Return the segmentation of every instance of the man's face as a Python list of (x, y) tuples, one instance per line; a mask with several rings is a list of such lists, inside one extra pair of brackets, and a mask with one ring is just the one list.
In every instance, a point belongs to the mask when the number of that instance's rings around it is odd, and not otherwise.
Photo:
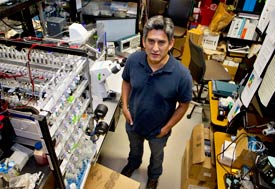
[(143, 45), (145, 49), (147, 55), (147, 59), (149, 63), (154, 64), (163, 63), (163, 62), (169, 51), (172, 48), (174, 44), (174, 40), (172, 40), (169, 44), (168, 38), (164, 31), (162, 30), (152, 30), (150, 31), (149, 31), (146, 39), (143, 38)]

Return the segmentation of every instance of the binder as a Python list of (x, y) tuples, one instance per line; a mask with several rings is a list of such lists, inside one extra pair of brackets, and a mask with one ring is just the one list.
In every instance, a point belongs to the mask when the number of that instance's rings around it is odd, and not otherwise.
[(242, 21), (238, 32), (237, 37), (240, 38), (244, 28), (246, 22), (246, 18), (244, 17), (243, 16)]
[(246, 19), (246, 23), (245, 24), (242, 32), (240, 38), (243, 39), (245, 38), (246, 34), (247, 31), (250, 25), (250, 20), (248, 19)]
[(243, 19), (238, 17), (234, 17), (233, 21), (232, 21), (229, 29), (228, 36), (234, 38), (238, 38), (238, 34), (242, 24), (243, 20)]
[(256, 4), (257, 0), (245, 0), (243, 8), (243, 11), (252, 12), (253, 12)]

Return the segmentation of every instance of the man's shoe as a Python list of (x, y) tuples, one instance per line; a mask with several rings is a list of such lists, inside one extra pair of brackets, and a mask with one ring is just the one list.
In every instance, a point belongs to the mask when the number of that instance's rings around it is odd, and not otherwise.
[(133, 172), (138, 168), (135, 168), (131, 166), (128, 164), (122, 169), (121, 174), (127, 176), (127, 177), (131, 177)]
[(158, 179), (148, 179), (146, 187), (146, 189), (157, 189), (158, 181)]

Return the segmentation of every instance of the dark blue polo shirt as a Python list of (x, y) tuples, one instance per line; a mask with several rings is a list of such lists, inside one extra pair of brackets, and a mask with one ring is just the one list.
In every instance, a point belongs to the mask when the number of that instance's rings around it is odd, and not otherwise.
[(172, 56), (169, 59), (165, 66), (155, 72), (152, 71), (147, 62), (145, 51), (139, 51), (128, 57), (122, 76), (123, 80), (130, 82), (132, 89), (129, 101), (129, 107), (133, 120), (133, 125), (130, 129), (147, 138), (152, 138), (159, 134), (162, 127), (168, 122), (175, 110), (177, 102), (185, 103), (191, 101), (192, 97), (192, 78), (188, 69)]

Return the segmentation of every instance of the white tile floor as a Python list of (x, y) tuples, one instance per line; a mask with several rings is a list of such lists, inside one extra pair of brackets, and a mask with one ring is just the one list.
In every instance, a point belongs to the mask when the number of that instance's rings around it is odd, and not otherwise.
[[(169, 188), (174, 189), (180, 189), (181, 183), (181, 164), (182, 158), (184, 151), (186, 142), (190, 137), (193, 126), (197, 124), (202, 122), (202, 117), (200, 112), (200, 108), (196, 108), (193, 114), (191, 119), (187, 119), (185, 115), (181, 121), (173, 128), (172, 134), (168, 141), (167, 147), (165, 149), (165, 156), (163, 166), (164, 170), (162, 175), (159, 179), (158, 189), (165, 189)], [(127, 160), (129, 149), (129, 144), (124, 124), (125, 124), (125, 118), (121, 114), (120, 119), (115, 132), (109, 132), (106, 137), (106, 138), (102, 147), (102, 151), (99, 159), (99, 163), (116, 171), (120, 172), (121, 170), (127, 162)], [(143, 160), (141, 167), (135, 171), (131, 178), (141, 183), (140, 189), (144, 189), (147, 181), (147, 168), (149, 160), (150, 155), (150, 151), (148, 145), (145, 145)], [(187, 113), (191, 111), (192, 106), (191, 104)]]

